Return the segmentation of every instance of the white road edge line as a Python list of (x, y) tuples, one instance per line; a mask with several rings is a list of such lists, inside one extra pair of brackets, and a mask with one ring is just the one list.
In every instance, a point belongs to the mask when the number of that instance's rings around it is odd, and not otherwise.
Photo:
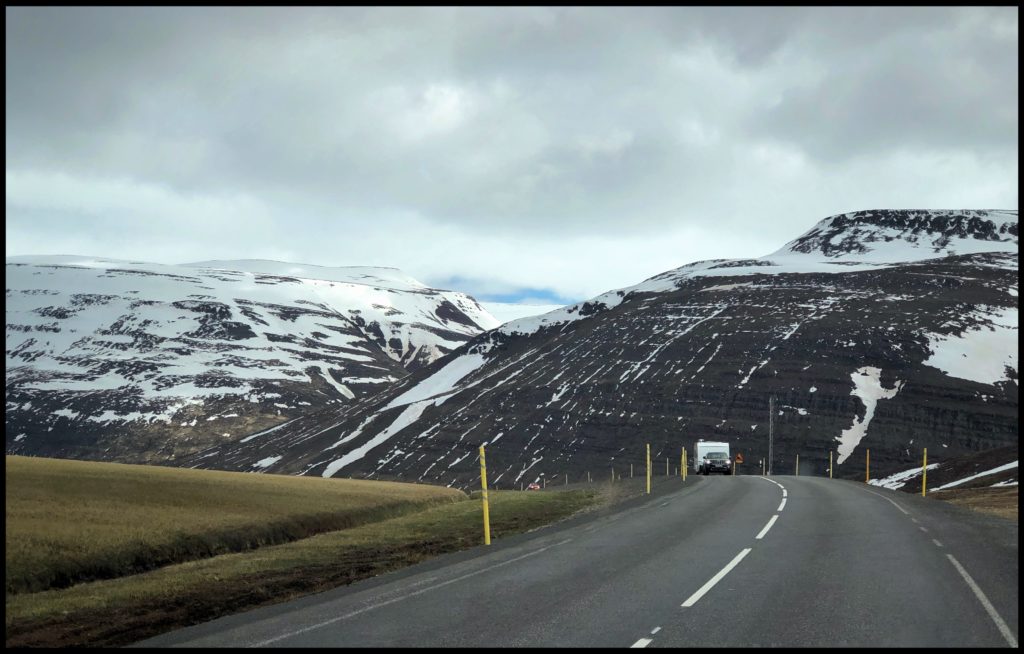
[(776, 514), (768, 521), (766, 525), (756, 537), (756, 539), (762, 539), (770, 529), (776, 521), (780, 515)]
[(728, 564), (682, 604), (681, 607), (691, 607), (705, 594), (712, 588), (746, 556), (753, 548), (745, 548)]
[(996, 625), (999, 630), (1009, 645), (1014, 648), (1018, 647), (1018, 643), (1013, 634), (980, 588), (956, 559), (951, 554), (947, 554), (947, 556), (972, 590)]
[(788, 493), (786, 489), (784, 487), (782, 491), (783, 495), (783, 499), (784, 498), (788, 497)]
[(784, 489), (782, 485), (777, 482), (773, 480), (763, 476), (759, 476), (759, 478), (764, 479), (764, 480), (774, 484)]
[(660, 626), (655, 628), (651, 631), (651, 635), (653, 635), (657, 633), (657, 632), (661, 630), (661, 628)]
[(777, 510), (777, 511), (781, 512), (784, 508), (786, 504), (787, 500), (788, 499), (784, 497), (781, 502)]
[(317, 629), (339, 621), (347, 619), (368, 611), (398, 602), (457, 582), (467, 578), (475, 576), (538, 554), (544, 551), (571, 541), (570, 538), (494, 565), (452, 579), (402, 596), (362, 608), (314, 625), (306, 627), (278, 636), (251, 644), (250, 647), (261, 647), (303, 633)]
[(644, 648), (652, 642), (652, 639), (645, 638), (641, 638), (632, 645), (631, 648)]
[(871, 491), (865, 488), (864, 491), (869, 493), (880, 497), (891, 503), (902, 512), (907, 515), (910, 515), (908, 511), (907, 511), (893, 500), (873, 491)]

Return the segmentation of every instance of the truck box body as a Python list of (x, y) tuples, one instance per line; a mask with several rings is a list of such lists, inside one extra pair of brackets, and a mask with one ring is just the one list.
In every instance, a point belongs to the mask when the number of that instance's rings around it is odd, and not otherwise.
[(714, 442), (701, 440), (694, 444), (694, 455), (693, 460), (695, 472), (706, 474), (718, 472), (731, 475), (732, 465), (729, 443), (723, 442)]

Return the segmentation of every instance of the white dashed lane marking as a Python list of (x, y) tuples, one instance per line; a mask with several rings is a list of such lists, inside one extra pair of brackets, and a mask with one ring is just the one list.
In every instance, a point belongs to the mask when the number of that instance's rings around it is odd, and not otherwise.
[(652, 639), (645, 638), (641, 638), (632, 645), (631, 648), (644, 648), (648, 646), (652, 641)]
[(691, 607), (733, 569), (753, 548), (745, 548), (728, 564), (718, 573), (681, 605), (683, 607)]
[(762, 539), (770, 529), (776, 521), (780, 515), (776, 514), (768, 521), (766, 525), (756, 537), (756, 539)]

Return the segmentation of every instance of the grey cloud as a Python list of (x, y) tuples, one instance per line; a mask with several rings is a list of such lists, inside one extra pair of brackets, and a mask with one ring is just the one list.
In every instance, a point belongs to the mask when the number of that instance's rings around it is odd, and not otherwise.
[[(1018, 133), (1018, 46), (1016, 38), (1001, 40), (984, 39), (990, 26), (984, 23), (956, 35), (948, 26), (918, 39), (896, 39), (862, 50), (850, 50), (837, 54), (821, 79), (790, 81), (779, 103), (760, 116), (750, 116), (747, 125), (750, 134), (793, 141), (821, 160), (831, 162), (896, 149), (939, 150), (967, 150), (984, 157), (995, 152), (1015, 152)], [(995, 15), (993, 20), (1016, 21), (1016, 10)]]
[[(346, 225), (350, 234), (412, 214), (424, 229), (409, 240), (427, 240), (441, 226), (480, 235), (500, 234), (560, 238), (660, 233), (702, 223), (786, 241), (828, 213), (879, 206), (896, 198), (905, 206), (972, 193), (977, 179), (1000, 178), (1000, 194), (1016, 203), (1017, 65), (1016, 9), (910, 8), (397, 8), (6, 8), (7, 171), (62, 172), (83, 180), (127, 179), (189, 197), (239, 195), (260, 201), (268, 211), (311, 229)], [(864, 175), (873, 167), (897, 170), (894, 157), (905, 155), (925, 166), (890, 182), (916, 194), (897, 194)], [(933, 164), (937, 154), (958, 162), (955, 172)], [(473, 270), (436, 273), (473, 277)]]

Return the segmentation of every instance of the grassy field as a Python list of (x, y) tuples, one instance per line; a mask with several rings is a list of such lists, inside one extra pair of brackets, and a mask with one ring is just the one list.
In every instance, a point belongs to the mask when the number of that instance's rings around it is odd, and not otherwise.
[[(169, 566), (129, 577), (82, 584), (67, 589), (8, 596), (6, 608), (6, 646), (113, 646), (126, 644), (173, 629), (261, 605), (284, 601), (294, 597), (327, 589), (410, 565), (443, 553), (482, 544), (481, 503), (475, 499), (435, 507), (401, 517), (310, 537), (291, 543)], [(596, 484), (593, 489), (533, 493), (512, 491), (492, 491), (490, 515), (493, 539), (534, 529), (615, 497)]]
[(426, 485), (341, 479), (306, 478), (9, 456), (5, 459), (6, 490), (5, 571), (7, 595), (71, 586), (86, 581), (124, 576), (171, 564), (294, 541), (312, 535), (387, 519), (440, 503), (449, 503), (468, 499), (462, 491)]

